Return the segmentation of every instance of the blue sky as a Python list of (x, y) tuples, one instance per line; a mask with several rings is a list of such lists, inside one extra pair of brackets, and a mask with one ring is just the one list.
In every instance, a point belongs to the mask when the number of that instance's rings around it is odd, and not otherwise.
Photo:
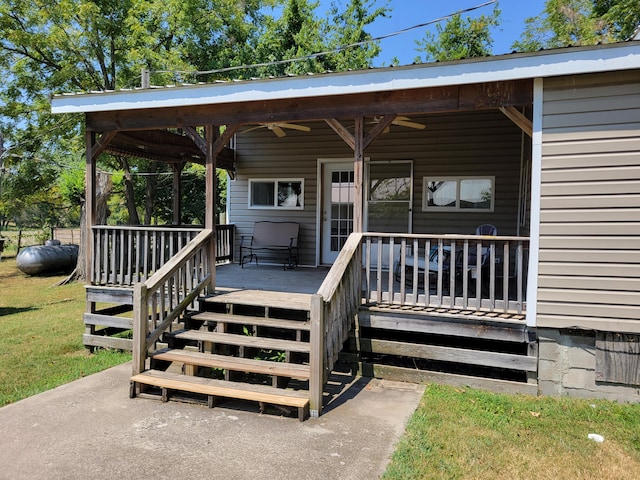
[[(484, 3), (488, 0), (391, 0), (390, 4), (392, 9), (388, 18), (378, 18), (374, 24), (369, 26), (369, 32), (375, 37), (384, 35), (417, 25), (429, 22), (443, 16)], [(519, 39), (526, 18), (541, 14), (544, 8), (545, 0), (500, 0), (498, 4), (501, 12), (501, 25), (491, 32), (494, 40), (493, 53), (497, 55), (510, 52), (510, 47), (513, 42)], [(411, 64), (418, 53), (416, 49), (416, 40), (425, 38), (425, 28), (419, 28), (381, 41), (382, 52), (380, 56), (374, 60), (375, 66), (389, 65), (394, 56), (400, 60), (400, 65)], [(474, 17), (492, 14), (494, 5), (490, 5), (467, 14)], [(321, 6), (317, 12), (321, 12), (324, 5), (329, 5), (332, 0), (322, 0)], [(428, 27), (429, 32), (435, 33), (436, 29), (435, 24)], [(376, 0), (376, 5), (384, 5), (387, 0)]]

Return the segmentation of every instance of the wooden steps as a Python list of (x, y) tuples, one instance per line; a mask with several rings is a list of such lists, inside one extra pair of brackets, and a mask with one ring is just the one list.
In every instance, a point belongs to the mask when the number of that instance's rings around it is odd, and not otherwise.
[(208, 342), (214, 344), (219, 344), (268, 350), (276, 350), (289, 352), (310, 353), (310, 344), (306, 342), (302, 342), (273, 338), (215, 332), (211, 332), (199, 330), (180, 330), (170, 333), (171, 337), (182, 340), (188, 340), (200, 342)]
[(218, 289), (214, 295), (207, 297), (202, 300), (206, 303), (212, 303), (232, 305), (247, 305), (261, 307), (268, 309), (272, 308), (303, 311), (309, 311), (311, 303), (311, 294), (257, 290), (250, 290)]
[(153, 353), (152, 358), (158, 360), (181, 363), (187, 365), (222, 369), (242, 372), (246, 372), (293, 378), (304, 380), (308, 380), (310, 375), (309, 365), (271, 361), (204, 353), (185, 350), (164, 349)]
[(309, 409), (309, 397), (308, 392), (281, 389), (269, 386), (227, 381), (194, 376), (189, 376), (154, 370), (149, 370), (131, 377), (132, 387), (129, 395), (134, 398), (136, 391), (136, 384), (143, 384), (161, 388), (163, 401), (168, 401), (171, 390), (183, 391), (207, 395), (210, 408), (215, 405), (215, 397), (226, 397), (298, 408), (298, 417), (301, 422), (308, 417)]
[[(311, 328), (309, 320), (310, 296), (275, 292), (239, 291), (232, 290), (220, 292), (213, 296), (200, 299), (199, 304), (201, 311), (185, 315), (182, 327), (165, 333), (163, 339), (170, 347), (149, 353), (150, 369), (132, 377), (132, 398), (138, 392), (146, 392), (142, 384), (156, 388), (147, 391), (157, 394), (160, 388), (164, 402), (168, 399), (171, 392), (183, 392), (181, 398), (188, 399), (190, 394), (207, 395), (210, 407), (215, 403), (215, 397), (225, 397), (259, 402), (271, 404), (283, 406), (280, 410), (291, 411), (291, 406), (298, 410), (298, 416), (302, 421), (308, 416), (310, 396), (306, 386), (311, 376), (308, 361), (310, 350), (309, 336)], [(283, 388), (292, 384), (303, 391)]]
[(210, 312), (206, 311), (191, 315), (192, 319), (207, 323), (214, 322), (218, 324), (252, 325), (258, 327), (263, 327), (290, 330), (310, 331), (310, 322), (301, 321), (283, 320), (275, 318), (244, 315), (234, 315), (222, 313)]

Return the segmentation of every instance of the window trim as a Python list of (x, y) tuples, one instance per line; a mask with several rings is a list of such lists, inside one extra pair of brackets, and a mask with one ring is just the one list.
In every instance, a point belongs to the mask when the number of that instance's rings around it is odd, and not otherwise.
[[(431, 177), (423, 176), (422, 199), (422, 211), (427, 212), (432, 212), (436, 211), (441, 212), (480, 212), (485, 213), (490, 212), (494, 212), (495, 206), (495, 176), (435, 176)], [(489, 180), (491, 183), (491, 199), (489, 208), (465, 208), (460, 206), (460, 192), (461, 182), (465, 180)], [(455, 206), (428, 206), (428, 183), (434, 181), (456, 182), (456, 195)]]
[[(250, 178), (248, 181), (247, 209), (265, 210), (304, 210), (304, 178)], [(284, 184), (287, 183), (300, 183), (300, 193), (298, 197), (299, 202), (299, 206), (286, 206), (278, 204), (278, 198), (279, 184)], [(253, 205), (253, 183), (273, 183), (273, 195), (274, 201), (273, 205)]]

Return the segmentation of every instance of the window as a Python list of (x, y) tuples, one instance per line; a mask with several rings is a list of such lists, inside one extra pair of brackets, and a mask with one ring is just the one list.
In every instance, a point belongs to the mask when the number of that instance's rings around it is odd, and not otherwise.
[(423, 211), (436, 210), (493, 211), (494, 207), (494, 189), (495, 177), (447, 177), (433, 178), (423, 177)]
[(302, 179), (249, 179), (249, 195), (248, 204), (249, 208), (260, 209), (302, 210), (304, 207), (304, 183)]
[(412, 179), (413, 165), (411, 161), (373, 161), (368, 163), (367, 178), (366, 227), (368, 231), (402, 233), (411, 233)]

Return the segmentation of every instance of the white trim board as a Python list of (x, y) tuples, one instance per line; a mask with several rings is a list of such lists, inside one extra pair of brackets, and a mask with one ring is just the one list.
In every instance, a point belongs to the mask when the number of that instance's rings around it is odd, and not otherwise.
[(434, 87), (589, 73), (635, 69), (640, 68), (640, 40), (621, 43), (583, 47), (573, 47), (544, 51), (496, 56), (456, 61), (313, 75), (183, 86), (128, 90), (108, 92), (58, 95), (51, 99), (52, 113), (82, 113), (189, 106), (327, 96)]

